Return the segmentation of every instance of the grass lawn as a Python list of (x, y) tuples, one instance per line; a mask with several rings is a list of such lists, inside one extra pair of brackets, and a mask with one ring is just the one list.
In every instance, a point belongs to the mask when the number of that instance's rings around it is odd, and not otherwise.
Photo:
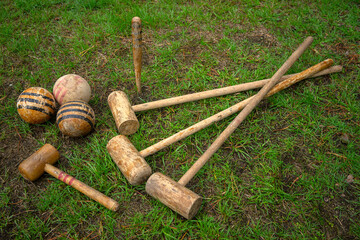
[[(146, 1), (86, 0), (82, 1), (40, 0), (5, 0), (0, 2), (0, 221), (0, 239), (276, 239), (360, 239), (360, 79), (359, 75), (360, 5), (358, 1), (345, 0), (317, 1)], [(307, 36), (314, 36), (314, 42), (289, 70), (288, 74), (300, 72), (328, 58), (344, 68), (341, 72), (305, 80), (262, 101), (190, 182), (186, 187), (204, 198), (200, 210), (192, 220), (187, 220), (147, 194), (144, 185), (134, 186), (128, 183), (106, 150), (107, 142), (118, 134), (107, 100), (108, 95), (115, 90), (124, 90), (132, 104), (136, 104), (258, 80), (270, 78)], [(69, 73), (78, 74), (88, 81), (93, 92), (89, 103), (96, 115), (95, 130), (85, 137), (73, 138), (63, 135), (56, 125), (55, 117), (46, 123), (34, 125), (24, 122), (17, 113), (16, 102), (21, 92), (30, 87), (42, 87), (52, 91), (55, 80)], [(140, 124), (139, 131), (128, 137), (138, 150), (144, 149), (255, 94), (257, 90), (250, 91), (137, 113)], [(206, 150), (235, 117), (235, 115), (216, 123), (146, 158), (153, 171), (160, 172), (177, 181)], [(119, 202), (121, 206), (117, 212), (113, 212), (46, 173), (34, 182), (27, 181), (18, 173), (18, 165), (47, 142), (55, 146), (62, 155), (55, 166)], [(142, 93), (137, 93), (132, 53), (131, 20), (135, 16), (141, 17), (143, 46)]]

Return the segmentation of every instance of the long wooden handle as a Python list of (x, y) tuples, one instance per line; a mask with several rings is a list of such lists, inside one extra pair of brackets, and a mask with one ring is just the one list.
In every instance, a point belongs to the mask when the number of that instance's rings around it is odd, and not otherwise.
[(135, 76), (137, 89), (138, 93), (141, 93), (141, 78), (142, 58), (142, 46), (141, 48), (142, 40), (141, 19), (138, 17), (134, 17), (131, 22), (132, 28), (133, 51), (133, 57), (135, 72)]
[[(195, 93), (164, 99), (146, 103), (136, 105), (132, 106), (132, 110), (135, 112), (145, 111), (184, 103), (205, 99), (215, 97), (231, 94), (263, 87), (270, 79), (264, 79), (256, 81), (240, 84), (206, 91)], [(335, 66), (332, 68), (324, 71), (313, 76), (314, 77), (323, 75), (335, 72), (341, 71), (341, 66)], [(283, 81), (298, 74), (299, 73), (293, 74), (283, 76), (279, 81)]]
[[(151, 146), (139, 152), (144, 158), (157, 152), (168, 146), (189, 136), (209, 126), (214, 123), (219, 121), (243, 109), (248, 103), (252, 97), (251, 97), (238, 103), (233, 106), (218, 113), (193, 125)], [(326, 60), (300, 73), (296, 74), (282, 82), (276, 85), (267, 95), (267, 97), (295, 83), (307, 78), (320, 76), (337, 72), (339, 72), (343, 69), (339, 65), (328, 68), (332, 63), (332, 60)], [(313, 75), (309, 75), (314, 71), (320, 70), (325, 69)]]
[(103, 194), (89, 186), (69, 175), (65, 173), (59, 169), (50, 164), (46, 164), (44, 170), (51, 175), (56, 178), (71, 186), (77, 190), (81, 192), (92, 199), (98, 202), (107, 208), (113, 211), (117, 211), (119, 207), (119, 203)]
[(251, 100), (239, 114), (219, 136), (213, 143), (205, 152), (193, 165), (181, 178), (178, 183), (185, 186), (202, 167), (210, 158), (221, 146), (225, 141), (236, 129), (245, 119), (280, 79), (286, 72), (302, 54), (311, 43), (312, 43), (313, 39), (312, 37), (308, 37), (278, 70), (271, 79)]

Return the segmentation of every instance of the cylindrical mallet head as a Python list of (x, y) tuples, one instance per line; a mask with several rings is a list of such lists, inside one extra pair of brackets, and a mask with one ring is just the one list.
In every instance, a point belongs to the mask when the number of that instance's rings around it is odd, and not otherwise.
[(170, 178), (158, 172), (150, 176), (146, 184), (146, 192), (153, 197), (157, 199), (167, 206), (181, 215), (186, 218), (189, 219), (193, 218), (201, 207), (202, 198), (198, 195)]
[(152, 172), (151, 168), (145, 160), (140, 154), (127, 137), (122, 135), (118, 135), (110, 140), (107, 145), (107, 149), (113, 160), (117, 165), (130, 184), (137, 185), (142, 183), (146, 181), (146, 179), (150, 176)]
[(116, 126), (120, 134), (126, 135), (130, 135), (134, 133), (138, 130), (139, 126), (139, 123), (137, 118), (125, 93), (121, 91), (113, 91), (108, 97), (108, 103), (111, 110), (113, 116), (115, 120)]
[(76, 137), (85, 136), (93, 130), (95, 122), (95, 114), (93, 110), (86, 102), (80, 101), (70, 101), (61, 106), (57, 114), (57, 118), (56, 122), (61, 132), (65, 135), (72, 137)]
[(75, 74), (68, 74), (59, 78), (55, 83), (53, 89), (53, 93), (56, 99), (60, 105), (62, 105), (68, 101), (81, 100), (85, 102), (89, 102), (91, 95), (91, 90), (90, 86), (86, 80), (80, 76)]
[(56, 109), (56, 104), (54, 96), (47, 90), (43, 88), (39, 87), (31, 87), (22, 92), (18, 98), (17, 103), (17, 110), (22, 119), (27, 122), (33, 124), (37, 124), (42, 123), (50, 119), (53, 114), (54, 116)]
[(20, 164), (18, 168), (21, 174), (24, 178), (28, 180), (33, 181), (39, 178), (44, 172), (45, 163), (46, 164), (54, 164), (60, 157), (60, 155), (56, 148), (49, 144), (46, 144), (43, 146)]

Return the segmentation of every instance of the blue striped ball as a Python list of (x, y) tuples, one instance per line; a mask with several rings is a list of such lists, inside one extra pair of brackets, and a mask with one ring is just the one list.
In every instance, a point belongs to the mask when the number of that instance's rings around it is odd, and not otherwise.
[(22, 92), (19, 96), (17, 100), (17, 110), (21, 118), (25, 121), (32, 124), (36, 124), (43, 123), (47, 121), (55, 114), (56, 110), (56, 104), (54, 96), (47, 90), (43, 88), (39, 87), (31, 87)]
[(78, 100), (80, 101), (71, 101), (67, 102), (60, 107), (57, 114), (57, 118), (56, 122), (61, 132), (65, 135), (73, 137), (77, 137), (84, 136), (90, 133), (94, 129), (95, 121), (95, 115), (93, 110), (86, 102)]

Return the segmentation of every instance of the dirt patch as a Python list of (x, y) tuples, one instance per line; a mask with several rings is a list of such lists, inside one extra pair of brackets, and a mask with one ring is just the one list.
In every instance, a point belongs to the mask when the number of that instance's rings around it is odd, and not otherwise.
[(246, 39), (253, 43), (257, 43), (264, 46), (269, 47), (279, 46), (280, 44), (276, 37), (269, 32), (265, 27), (259, 27), (252, 32), (245, 36)]
[(334, 232), (336, 232), (339, 237), (346, 239), (352, 239), (353, 236), (349, 235), (350, 226), (355, 222), (359, 222), (358, 219), (354, 218), (351, 213), (359, 212), (360, 208), (359, 204), (355, 205), (349, 204), (354, 201), (358, 199), (356, 192), (360, 185), (355, 183), (353, 184), (347, 184), (343, 190), (339, 190), (338, 194), (324, 197), (323, 202), (318, 205), (319, 214), (319, 218), (324, 221), (323, 228), (326, 233), (328, 237), (334, 237)]

